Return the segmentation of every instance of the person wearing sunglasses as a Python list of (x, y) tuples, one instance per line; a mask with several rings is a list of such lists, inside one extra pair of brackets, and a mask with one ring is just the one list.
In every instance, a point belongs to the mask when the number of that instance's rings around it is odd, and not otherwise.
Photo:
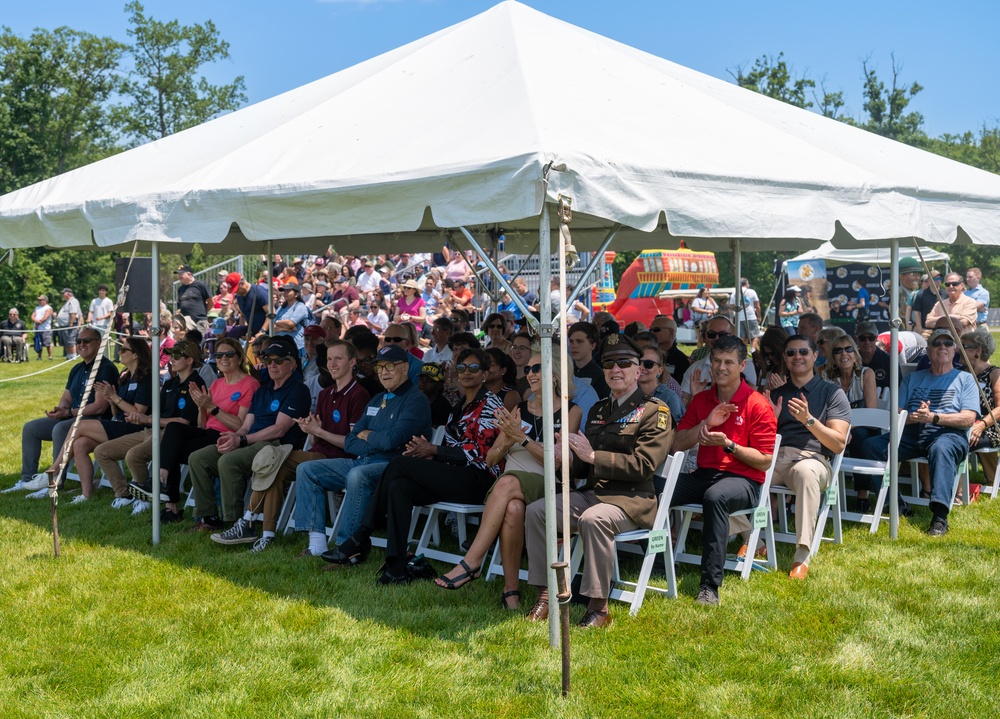
[[(110, 404), (104, 395), (98, 392), (95, 386), (84, 401), (84, 391), (99, 348), (100, 334), (92, 328), (82, 328), (78, 338), (78, 351), (82, 360), (71, 368), (64, 390), (54, 408), (45, 412), (45, 416), (28, 421), (22, 428), (22, 462), (20, 478), (12, 487), (6, 488), (4, 492), (27, 490), (41, 492), (47, 488), (49, 481), (46, 473), (38, 471), (42, 441), (53, 442), (53, 463), (57, 462), (73, 421), (78, 413), (90, 418), (110, 418)], [(97, 381), (117, 386), (120, 374), (112, 361), (105, 357), (99, 366)]]
[[(131, 492), (132, 484), (151, 487), (148, 464), (151, 460), (153, 443), (152, 418), (146, 407), (136, 406), (135, 411), (129, 410), (126, 417), (129, 424), (138, 427), (138, 431), (128, 433), (100, 444), (95, 448), (94, 457), (116, 494), (110, 506), (116, 510), (132, 505), (134, 514), (146, 510), (143, 506), (138, 512)], [(170, 349), (170, 377), (160, 390), (160, 429), (172, 423), (196, 424), (199, 414), (198, 407), (190, 396), (190, 388), (194, 386), (204, 389), (204, 381), (196, 370), (201, 364), (201, 351), (196, 343), (186, 340)], [(127, 338), (121, 350), (121, 357), (127, 364), (131, 362), (131, 345), (136, 342), (147, 343), (144, 338)], [(121, 460), (128, 466), (133, 478), (131, 483), (124, 476)], [(175, 521), (165, 513), (160, 517), (164, 521)], [(148, 344), (145, 353), (149, 353)]]
[(680, 474), (671, 502), (672, 506), (696, 502), (703, 505), (703, 543), (700, 587), (695, 602), (707, 606), (719, 605), (719, 589), (722, 584), (730, 526), (729, 512), (754, 506), (759, 499), (761, 488), (774, 451), (777, 423), (771, 404), (746, 381), (743, 374), (747, 363), (747, 348), (742, 340), (731, 334), (716, 339), (710, 353), (713, 385), (694, 396), (678, 426), (672, 449), (675, 453), (698, 447), (696, 471)]
[[(732, 323), (726, 316), (716, 316), (707, 323), (704, 335), (708, 353), (701, 359), (691, 364), (681, 381), (682, 399), (683, 404), (687, 406), (693, 397), (711, 385), (713, 381), (713, 372), (711, 362), (711, 351), (717, 340), (723, 337), (734, 336), (734, 328)], [(751, 387), (755, 387), (757, 383), (757, 373), (752, 361), (744, 364), (743, 373)]]
[(511, 342), (507, 339), (508, 327), (506, 319), (502, 314), (496, 312), (488, 315), (484, 321), (483, 325), (489, 342), (488, 347), (498, 349), (505, 353), (510, 353)]
[(787, 380), (787, 368), (784, 361), (783, 349), (789, 335), (782, 327), (771, 326), (764, 331), (760, 339), (758, 351), (754, 352), (752, 358), (758, 377), (756, 388), (762, 392), (768, 389), (779, 386)]
[(409, 367), (409, 378), (411, 382), (416, 383), (423, 365), (422, 361), (413, 353), (414, 347), (415, 332), (411, 323), (389, 325), (384, 334), (383, 340), (384, 346), (394, 345), (402, 349), (407, 355)]
[[(242, 423), (235, 431), (227, 429), (221, 433), (216, 444), (194, 451), (188, 459), (196, 504), (194, 514), (202, 518), (195, 527), (221, 529), (226, 522), (235, 524), (243, 513), (243, 502), (255, 455), (267, 445), (287, 444), (300, 450), (306, 437), (295, 420), (307, 416), (311, 405), (310, 394), (299, 373), (299, 351), (290, 336), (272, 337), (261, 353), (261, 358), (268, 371), (268, 381), (254, 392), (249, 409)], [(221, 496), (221, 511), (216, 499), (214, 481), (217, 476), (220, 482)], [(254, 527), (246, 527), (247, 532), (255, 532)]]
[[(524, 516), (525, 506), (544, 496), (544, 455), (542, 436), (547, 416), (542, 407), (541, 354), (531, 353), (525, 368), (530, 395), (528, 400), (522, 402), (512, 411), (502, 410), (498, 412), (501, 433), (491, 451), (503, 453), (505, 460), (504, 470), (487, 495), (478, 531), (468, 551), (459, 564), (436, 580), (439, 587), (456, 590), (471, 581), (471, 571), (482, 566), (496, 539), (500, 538), (501, 563), (504, 569), (504, 583), (501, 604), (506, 611), (520, 608), (519, 571), (525, 540)], [(579, 430), (582, 415), (578, 406), (571, 401), (569, 405), (569, 423), (564, 427), (561, 418), (561, 408), (557, 407), (551, 419), (555, 433), (566, 432), (572, 434)], [(553, 355), (553, 383), (554, 397), (560, 397), (560, 354), (556, 351)], [(566, 394), (572, 399), (575, 389), (575, 381), (570, 376)], [(557, 455), (555, 459), (558, 468), (561, 458)]]
[[(971, 373), (954, 369), (953, 362), (956, 351), (956, 342), (950, 330), (939, 328), (932, 331), (928, 341), (929, 369), (915, 371), (904, 377), (899, 388), (899, 411), (907, 411), (907, 425), (900, 440), (898, 455), (901, 462), (920, 457), (927, 457), (931, 483), (930, 495), (931, 522), (927, 531), (930, 536), (941, 536), (948, 532), (948, 515), (953, 499), (953, 487), (960, 463), (968, 455), (969, 445), (966, 433), (977, 421), (980, 405), (975, 377)], [(888, 455), (889, 433), (868, 439), (862, 446), (862, 458), (886, 461)], [(875, 491), (880, 489), (882, 477), (873, 477)], [(908, 511), (908, 504), (901, 502), (900, 513)]]
[[(337, 557), (323, 557), (328, 561), (347, 560), (355, 564), (365, 561), (371, 548), (371, 536), (384, 517), (387, 527), (387, 539), (384, 570), (378, 580), (378, 584), (406, 584), (414, 579), (407, 570), (407, 547), (412, 510), (416, 506), (440, 502), (480, 504), (499, 475), (503, 462), (503, 453), (497, 450), (496, 440), (500, 433), (498, 412), (503, 408), (501, 399), (486, 388), (485, 382), (490, 363), (489, 355), (482, 349), (469, 349), (457, 354), (456, 370), (462, 395), (446, 428), (443, 444), (435, 445), (419, 433), (411, 437), (402, 456), (391, 460), (383, 473), (360, 526), (339, 549)], [(479, 571), (469, 570), (471, 579), (479, 577)]]
[(641, 347), (640, 367), (638, 382), (639, 387), (646, 395), (657, 398), (669, 407), (674, 427), (683, 415), (684, 411), (679, 394), (672, 389), (663, 381), (665, 377), (671, 377), (665, 372), (663, 355), (657, 347), (653, 346)]
[[(674, 434), (670, 411), (666, 405), (641, 391), (638, 386), (641, 352), (635, 342), (626, 336), (614, 334), (605, 339), (601, 351), (602, 368), (612, 396), (592, 406), (584, 429), (575, 433), (561, 432), (556, 443), (566, 442), (572, 454), (571, 480), (580, 487), (568, 497), (560, 495), (556, 502), (569, 501), (570, 531), (578, 532), (584, 548), (581, 593), (589, 598), (588, 609), (577, 626), (599, 628), (612, 624), (608, 606), (615, 555), (614, 536), (640, 527), (651, 528), (657, 507), (657, 498), (653, 477), (670, 450)], [(541, 498), (528, 505), (525, 512), (525, 534), (528, 556), (528, 582), (539, 590), (537, 601), (526, 617), (532, 621), (545, 620), (549, 613), (545, 535), (545, 499)], [(557, 527), (562, 522), (562, 509), (557, 505)]]
[[(777, 432), (782, 438), (772, 480), (773, 485), (791, 488), (795, 493), (796, 510), (795, 515), (796, 546), (789, 577), (805, 581), (809, 571), (809, 560), (818, 512), (826, 490), (832, 479), (831, 459), (845, 449), (851, 418), (851, 406), (843, 389), (816, 373), (817, 347), (810, 339), (793, 335), (786, 342), (783, 349), (783, 358), (788, 370), (788, 382), (765, 393), (773, 404), (777, 423)], [(742, 517), (733, 518), (733, 524), (739, 531), (749, 533), (749, 521)]]
[(657, 315), (651, 322), (649, 331), (657, 337), (658, 347), (664, 355), (666, 371), (680, 384), (691, 362), (689, 358), (676, 344), (677, 323), (675, 319), (666, 315)]
[(950, 328), (949, 318), (961, 323), (961, 330), (958, 336), (963, 333), (974, 329), (977, 325), (978, 310), (976, 300), (964, 294), (965, 288), (964, 280), (960, 274), (952, 272), (945, 275), (943, 286), (946, 297), (937, 302), (926, 318), (924, 336), (929, 339), (930, 330), (936, 328)]
[[(888, 353), (879, 346), (878, 339), (879, 332), (876, 325), (871, 322), (863, 322), (856, 325), (855, 340), (859, 355), (863, 366), (874, 372), (875, 385), (878, 390), (887, 389), (889, 385), (890, 358)], [(902, 380), (901, 372), (898, 379)]]

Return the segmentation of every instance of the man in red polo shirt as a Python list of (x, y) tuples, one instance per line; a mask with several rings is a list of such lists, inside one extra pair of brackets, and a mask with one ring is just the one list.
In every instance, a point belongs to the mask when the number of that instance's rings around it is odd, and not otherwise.
[(756, 504), (774, 449), (777, 424), (773, 409), (765, 397), (751, 388), (741, 377), (747, 358), (746, 344), (732, 334), (717, 339), (710, 353), (713, 386), (695, 395), (689, 404), (675, 435), (672, 451), (685, 451), (698, 444), (698, 469), (693, 473), (680, 475), (672, 500), (672, 506), (694, 503), (702, 503), (704, 524), (701, 584), (696, 603), (712, 606), (719, 604), (718, 588), (722, 584), (728, 538), (730, 512), (750, 508)]

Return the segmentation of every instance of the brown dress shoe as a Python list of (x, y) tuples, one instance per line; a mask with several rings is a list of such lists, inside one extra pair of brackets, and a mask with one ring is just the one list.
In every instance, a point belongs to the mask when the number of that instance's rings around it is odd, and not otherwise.
[(585, 629), (594, 628), (603, 628), (612, 625), (612, 618), (609, 612), (601, 613), (594, 610), (588, 609), (582, 618), (578, 623), (578, 626)]
[(808, 565), (796, 561), (793, 565), (789, 573), (790, 578), (800, 580), (805, 580), (807, 577), (809, 569)]
[(525, 617), (530, 621), (543, 621), (547, 619), (549, 615), (549, 605), (547, 599), (543, 599), (536, 601), (535, 605), (529, 611)]
[[(755, 559), (767, 560), (767, 551), (766, 546), (758, 548), (754, 555)], [(744, 543), (737, 553), (737, 558), (745, 558), (749, 547)]]

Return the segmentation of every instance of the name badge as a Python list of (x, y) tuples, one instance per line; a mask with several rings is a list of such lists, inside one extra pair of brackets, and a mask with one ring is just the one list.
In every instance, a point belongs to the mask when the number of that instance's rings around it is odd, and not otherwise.
[(130, 383), (127, 387), (127, 391), (131, 392), (135, 392), (137, 389), (137, 383), (133, 382), (134, 383)]
[(379, 407), (375, 406), (369, 406), (366, 411), (366, 415), (372, 417), (376, 416), (379, 411)]

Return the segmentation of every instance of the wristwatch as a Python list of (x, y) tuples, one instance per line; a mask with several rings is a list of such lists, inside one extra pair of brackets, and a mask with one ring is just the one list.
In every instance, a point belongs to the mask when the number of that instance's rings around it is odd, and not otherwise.
[(736, 449), (737, 445), (735, 441), (731, 441), (730, 444), (724, 447), (724, 452), (730, 454), (734, 454)]
[(215, 406), (209, 413), (210, 415), (215, 416), (219, 414), (220, 408), (219, 406)]
[(519, 443), (521, 447), (525, 447), (531, 442), (530, 438), (526, 436), (523, 440)]
[(932, 423), (935, 425), (939, 424), (940, 418), (939, 414), (935, 413), (932, 418)]
[(807, 427), (811, 427), (815, 425), (816, 421), (814, 417), (810, 416), (806, 421), (805, 424)]
[(238, 445), (242, 448), (248, 446), (248, 440), (246, 435), (240, 436)]

